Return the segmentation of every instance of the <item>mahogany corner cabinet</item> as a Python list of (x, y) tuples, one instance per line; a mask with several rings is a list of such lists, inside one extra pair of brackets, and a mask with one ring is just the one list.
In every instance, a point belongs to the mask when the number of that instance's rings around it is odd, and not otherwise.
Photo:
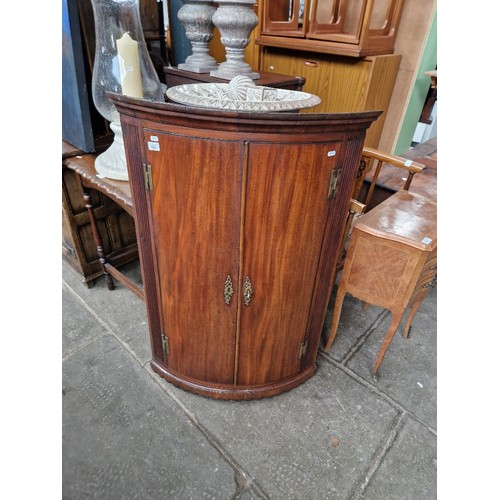
[(168, 381), (186, 390), (212, 398), (242, 400), (273, 396), (296, 387), (315, 373), (317, 352), (333, 282), (335, 264), (366, 130), (379, 115), (379, 111), (340, 114), (262, 113), (212, 110), (161, 102), (150, 102), (116, 94), (109, 94), (120, 114), (136, 218), (136, 229), (149, 325), (153, 370)]

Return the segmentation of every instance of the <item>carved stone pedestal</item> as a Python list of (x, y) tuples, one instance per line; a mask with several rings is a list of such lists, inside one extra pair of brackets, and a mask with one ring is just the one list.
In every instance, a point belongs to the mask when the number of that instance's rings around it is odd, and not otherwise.
[(178, 17), (186, 31), (186, 35), (192, 46), (192, 55), (188, 56), (185, 62), (178, 65), (179, 69), (196, 73), (207, 73), (218, 68), (218, 63), (209, 53), (209, 43), (213, 36), (213, 32), (214, 26), (212, 21), (212, 17), (216, 10), (214, 2), (205, 0), (186, 0), (178, 13)]
[(251, 33), (258, 23), (258, 18), (253, 9), (256, 0), (219, 0), (219, 6), (214, 14), (212, 18), (213, 24), (219, 29), (221, 36), (221, 43), (224, 45), (226, 53), (226, 61), (220, 64), (218, 69), (210, 72), (210, 75), (221, 79), (230, 80), (236, 76), (240, 75), (244, 75), (254, 79), (260, 79), (260, 74), (252, 70), (251, 66), (244, 61), (244, 51), (249, 42)]

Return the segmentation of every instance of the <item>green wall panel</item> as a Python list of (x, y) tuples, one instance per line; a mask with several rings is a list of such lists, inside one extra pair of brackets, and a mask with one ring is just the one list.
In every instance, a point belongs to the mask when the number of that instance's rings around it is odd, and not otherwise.
[(419, 67), (404, 119), (401, 127), (396, 146), (394, 150), (394, 154), (401, 154), (409, 149), (423, 108), (430, 85), (430, 78), (423, 72), (435, 69), (437, 64), (437, 14), (435, 13), (430, 29), (429, 34)]

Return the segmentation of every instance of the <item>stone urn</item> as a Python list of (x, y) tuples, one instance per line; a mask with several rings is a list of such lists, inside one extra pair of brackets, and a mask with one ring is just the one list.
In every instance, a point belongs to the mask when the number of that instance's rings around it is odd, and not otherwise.
[(192, 54), (187, 57), (184, 63), (178, 64), (178, 68), (187, 71), (198, 73), (207, 73), (218, 68), (218, 63), (209, 53), (209, 43), (213, 36), (214, 25), (212, 21), (212, 17), (216, 10), (216, 8), (213, 1), (201, 0), (183, 0), (183, 5), (178, 12), (178, 18), (184, 27), (186, 32), (186, 36), (191, 44), (192, 50)]
[(209, 75), (226, 80), (230, 80), (236, 76), (243, 75), (247, 76), (253, 79), (260, 79), (260, 74), (252, 70), (251, 66), (244, 61), (244, 51), (250, 40), (250, 36), (252, 32), (258, 24), (258, 18), (254, 11), (255, 0), (219, 0), (217, 9), (212, 18), (213, 23), (219, 30), (221, 37), (221, 42), (225, 48), (226, 56), (226, 60), (219, 65), (218, 69), (211, 71)]

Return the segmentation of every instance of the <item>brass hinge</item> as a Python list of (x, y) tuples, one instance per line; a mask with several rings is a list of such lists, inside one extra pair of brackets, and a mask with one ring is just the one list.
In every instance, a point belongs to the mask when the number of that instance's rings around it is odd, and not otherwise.
[(147, 164), (148, 163), (143, 163), (144, 174), (144, 178), (146, 190), (153, 191), (153, 185), (151, 169), (151, 165)]
[(308, 348), (308, 340), (304, 340), (300, 345), (299, 350), (299, 359), (300, 359), (304, 358), (307, 352)]
[(328, 192), (327, 199), (331, 199), (335, 197), (336, 196), (339, 185), (342, 172), (342, 169), (333, 169), (331, 174)]
[(161, 333), (162, 349), (163, 349), (164, 357), (167, 357), (169, 354), (169, 343), (168, 338), (165, 334)]

